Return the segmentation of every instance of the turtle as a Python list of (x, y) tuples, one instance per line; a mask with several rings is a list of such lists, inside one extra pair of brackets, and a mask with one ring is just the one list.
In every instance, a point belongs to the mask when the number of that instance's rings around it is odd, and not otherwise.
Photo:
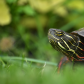
[(62, 58), (58, 64), (58, 71), (59, 71), (63, 64), (69, 61), (72, 62), (77, 63), (77, 62), (81, 63), (79, 62), (84, 62), (84, 28), (80, 28), (79, 30), (73, 31), (70, 33), (68, 33), (62, 30), (53, 28), (50, 28), (48, 32), (48, 36), (49, 42), (55, 50), (56, 50), (64, 54), (66, 56)]

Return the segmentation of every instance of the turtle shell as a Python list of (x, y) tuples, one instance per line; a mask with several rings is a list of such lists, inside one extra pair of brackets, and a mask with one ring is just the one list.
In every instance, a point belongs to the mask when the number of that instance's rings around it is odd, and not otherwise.
[(76, 31), (70, 32), (73, 34), (79, 36), (84, 37), (84, 28), (82, 28)]

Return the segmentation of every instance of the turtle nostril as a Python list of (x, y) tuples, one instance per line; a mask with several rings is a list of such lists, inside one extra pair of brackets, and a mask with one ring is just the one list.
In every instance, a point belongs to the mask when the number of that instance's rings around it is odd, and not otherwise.
[(54, 33), (53, 29), (51, 32), (50, 30), (50, 34), (53, 35)]
[(55, 29), (49, 29), (49, 33), (53, 35), (55, 31)]

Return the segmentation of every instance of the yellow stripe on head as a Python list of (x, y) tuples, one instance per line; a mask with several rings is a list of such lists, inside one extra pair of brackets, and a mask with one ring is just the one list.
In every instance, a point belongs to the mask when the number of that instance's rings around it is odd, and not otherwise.
[(60, 43), (59, 41), (58, 44), (62, 49), (66, 50), (65, 47), (63, 47)]
[(70, 51), (74, 53), (75, 55), (75, 51), (69, 47), (67, 43), (65, 43), (67, 42), (62, 39), (65, 44), (69, 49), (68, 51)]
[(66, 36), (72, 39), (73, 39), (74, 42), (76, 43), (76, 42), (72, 37), (72, 36), (65, 34)]

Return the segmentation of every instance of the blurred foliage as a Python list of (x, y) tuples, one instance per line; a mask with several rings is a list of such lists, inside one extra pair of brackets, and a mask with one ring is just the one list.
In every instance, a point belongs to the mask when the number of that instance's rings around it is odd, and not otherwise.
[(82, 0), (78, 1), (74, 0), (1, 0), (0, 3), (1, 4), (0, 11), (0, 48), (0, 54), (4, 56), (4, 55), (13, 56), (20, 56), (25, 55), (23, 56), (33, 58), (46, 60), (54, 62), (58, 61), (59, 59), (62, 55), (58, 52), (52, 48), (48, 41), (47, 34), (49, 28), (59, 28), (66, 31), (70, 32), (73, 30), (75, 30), (83, 27), (84, 26), (83, 21), (84, 23), (84, 17), (83, 2)]
[(24, 63), (20, 62), (16, 62), (14, 63), (9, 65), (9, 63), (4, 69), (4, 67), (0, 65), (0, 75), (1, 73), (0, 78), (0, 83), (3, 84), (40, 84), (38, 83), (43, 84), (52, 84), (50, 83), (57, 84), (77, 84), (81, 83), (82, 84), (84, 80), (84, 76), (83, 73), (84, 71), (84, 67), (79, 66), (79, 69), (77, 66), (74, 71), (69, 67), (66, 67), (66, 68), (63, 73), (59, 73), (59, 74), (55, 72), (55, 68), (56, 67), (46, 66), (42, 68), (35, 67), (29, 64)]
[(0, 25), (3, 25), (1, 26), (9, 24), (11, 22), (11, 18), (10, 9), (9, 9), (7, 4), (6, 4), (5, 0), (0, 0)]
[[(44, 84), (49, 84), (53, 83), (62, 84), (76, 84), (74, 83), (78, 84), (83, 82), (83, 74), (84, 68), (80, 66), (76, 67), (76, 70), (72, 70), (71, 66), (70, 68), (69, 66), (64, 69), (62, 73), (58, 74), (56, 71), (57, 67), (49, 66), (46, 64), (53, 65), (52, 61), (53, 62), (57, 64), (57, 63), (63, 55), (59, 52), (53, 49), (51, 45), (49, 44), (48, 40), (47, 35), (49, 28), (58, 28), (68, 32), (84, 27), (84, 1), (82, 0), (0, 0), (0, 55), (0, 84), (26, 84), (30, 83), (39, 84), (39, 83)], [(18, 57), (19, 58), (14, 60), (10, 58), (14, 58), (12, 56), (16, 57), (17, 55)], [(25, 63), (23, 59), (22, 62), (20, 58), (21, 56), (24, 60), (26, 56), (26, 58)], [(5, 57), (10, 56), (8, 59)], [(39, 63), (43, 63), (45, 65), (43, 65)], [(46, 60), (44, 61), (39, 61), (41, 60)], [(51, 61), (51, 63), (49, 62), (46, 61)], [(4, 57), (4, 59), (1, 58), (2, 57)]]

